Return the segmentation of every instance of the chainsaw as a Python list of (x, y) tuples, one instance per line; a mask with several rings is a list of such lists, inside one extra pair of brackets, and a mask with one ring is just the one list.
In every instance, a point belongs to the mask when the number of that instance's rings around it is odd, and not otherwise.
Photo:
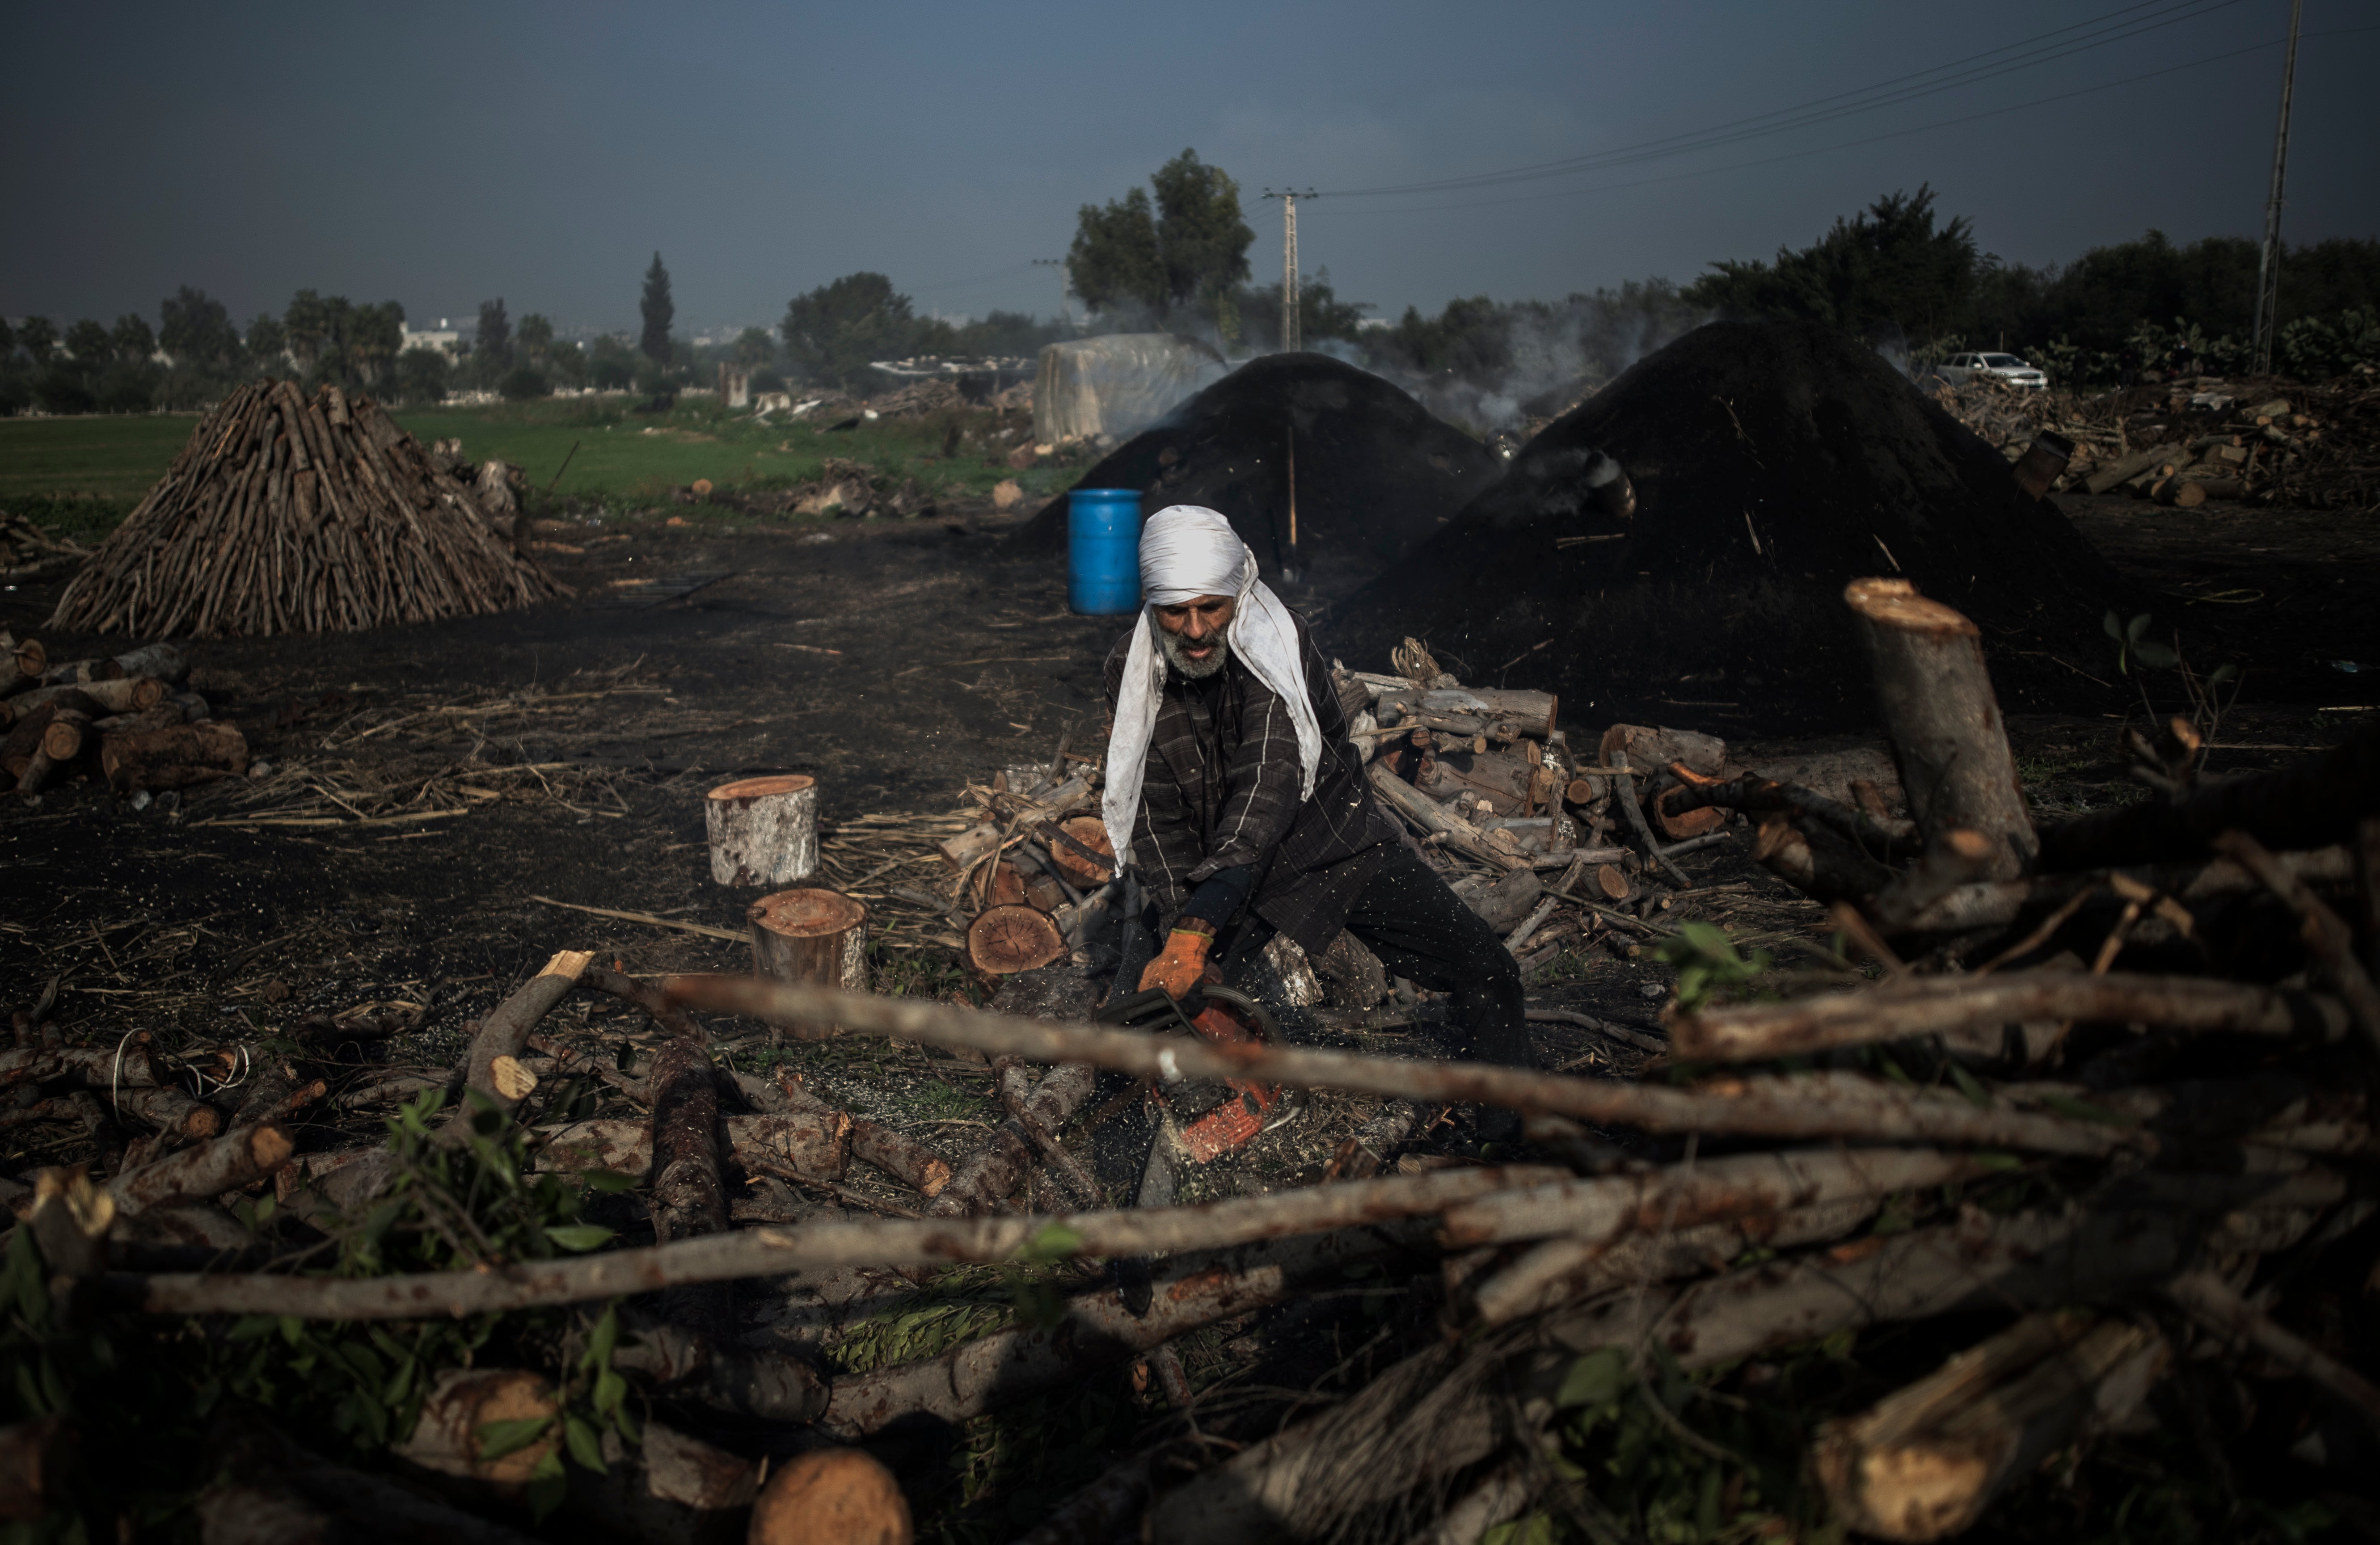
[[(1097, 1022), (1160, 1033), (1186, 1033), (1220, 1045), (1278, 1044), (1281, 1036), (1274, 1018), (1259, 1002), (1234, 988), (1217, 984), (1196, 986), (1185, 1000), (1177, 1001), (1161, 987), (1150, 987), (1106, 1006), (1095, 1015)], [(1208, 1163), (1245, 1147), (1277, 1117), (1288, 1114), (1283, 1091), (1278, 1085), (1245, 1080), (1225, 1079), (1226, 1097), (1180, 1128), (1178, 1142), (1184, 1156), (1196, 1164)], [(1160, 1103), (1167, 1102), (1163, 1090), (1156, 1091)]]

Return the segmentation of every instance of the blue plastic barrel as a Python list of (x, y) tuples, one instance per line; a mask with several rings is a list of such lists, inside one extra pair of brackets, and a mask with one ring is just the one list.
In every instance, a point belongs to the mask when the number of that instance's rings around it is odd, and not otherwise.
[(1069, 606), (1075, 612), (1089, 615), (1128, 615), (1139, 606), (1141, 595), (1138, 556), (1141, 524), (1141, 494), (1131, 489), (1078, 488), (1071, 491), (1069, 502)]

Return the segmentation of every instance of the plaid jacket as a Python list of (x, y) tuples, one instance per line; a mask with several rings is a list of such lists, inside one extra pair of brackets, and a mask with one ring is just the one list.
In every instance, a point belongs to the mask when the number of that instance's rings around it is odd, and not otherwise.
[[(1359, 754), (1347, 739), (1347, 722), (1303, 616), (1296, 619), (1308, 691), (1324, 742), (1314, 791), (1303, 801), (1295, 732), (1282, 700), (1232, 657), (1222, 671), (1198, 682), (1168, 675), (1156, 720), (1131, 856), (1167, 912), (1176, 911), (1197, 884), (1220, 871), (1246, 863), (1257, 871), (1248, 906), (1312, 955), (1325, 950), (1343, 927), (1348, 908), (1399, 838), (1392, 819), (1377, 805)], [(1111, 714), (1118, 701), (1129, 634), (1106, 658), (1105, 681)]]

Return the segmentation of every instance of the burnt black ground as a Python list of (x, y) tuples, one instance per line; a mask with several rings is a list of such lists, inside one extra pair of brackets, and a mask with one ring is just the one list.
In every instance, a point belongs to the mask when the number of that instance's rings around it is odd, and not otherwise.
[[(1176, 502), (1205, 505), (1223, 513), (1252, 549), (1268, 581), (1279, 574), (1289, 538), (1287, 462), (1292, 429), (1295, 438), (1298, 544), (1306, 570), (1335, 583), (1367, 577), (1434, 534), (1501, 469), (1476, 441), (1435, 417), (1391, 382), (1321, 354), (1267, 356), (1244, 365), (1107, 456), (1080, 478), (1079, 487), (1140, 489), (1145, 514)], [(1062, 495), (1039, 511), (1017, 538), (1020, 547), (1063, 557), (1067, 502)]]
[[(1900, 574), (1985, 628), (2004, 706), (2016, 712), (2076, 707), (2070, 673), (2040, 657), (2088, 645), (2108, 607), (2130, 609), (2136, 597), (2058, 511), (2019, 491), (2003, 459), (1859, 343), (1810, 324), (1722, 322), (1704, 326), (1648, 357), (1530, 441), (1507, 473), (1440, 532), (1364, 591), (1349, 607), (1351, 646), (1374, 656), (1413, 634), (1463, 680), (1549, 689), (1607, 718), (1699, 715), (1739, 731), (1850, 727), (1867, 716), (1866, 671), (1840, 594), (1852, 578)], [(1596, 449), (1616, 456), (1637, 486), (1639, 511), (1624, 524), (1600, 515), (1576, 479)]]
[[(528, 611), (374, 634), (196, 645), (193, 682), (279, 768), (377, 779), (401, 795), (430, 779), (501, 787), (503, 796), (420, 826), (243, 829), (212, 822), (242, 810), (240, 785), (197, 791), (174, 812), (132, 810), (88, 784), (61, 786), (30, 811), (0, 799), (0, 1001), (26, 1006), (55, 977), (60, 1029), (79, 1044), (146, 1028), (171, 1052), (235, 1043), (270, 1051), (300, 1013), (398, 999), (428, 1006), (420, 1032), (336, 1056), (361, 1080), (376, 1064), (438, 1072), (453, 1066), (467, 1027), (562, 948), (590, 948), (635, 972), (743, 969), (745, 946), (551, 907), (535, 895), (735, 929), (756, 891), (713, 885), (703, 848), (701, 791), (729, 776), (789, 769), (821, 778), (823, 819), (846, 886), (900, 851), (868, 836), (864, 815), (949, 811), (961, 786), (1013, 761), (1046, 760), (1070, 723), (1082, 742), (1101, 733), (1098, 664), (1123, 624), (1064, 611), (1062, 562), (963, 520), (724, 530), (647, 523), (578, 530), (551, 561), (578, 597)], [(2370, 598), (2380, 567), (2374, 529), (2326, 517), (2187, 513), (2115, 504), (2081, 511), (2083, 531), (2193, 639), (2265, 659), (2372, 658)], [(721, 1056), (744, 1071), (782, 1056), (823, 1097), (963, 1155), (1001, 1114), (982, 1068), (871, 1040), (772, 1047), (749, 1026), (723, 1025)], [(1375, 1341), (1364, 1298), (1334, 1296), (1255, 1329), (1221, 1326), (1184, 1346), (1199, 1382), (1263, 1363), (1266, 1389), (1362, 1381), (1411, 1340)], [(2115, 737), (2142, 713), (2136, 688), (2085, 649), (2070, 657), (2087, 696), (2070, 713), (2010, 718), (2029, 792), (2066, 810), (2131, 797)], [(1686, 860), (1700, 887), (1658, 918), (1705, 917), (1782, 958), (1828, 929), (1820, 911), (1750, 864), (1736, 847)], [(2237, 710), (2218, 738), (2217, 771), (2267, 765), (2334, 738), (2372, 692), (2323, 666), (2331, 696)], [(1307, 1181), (1378, 1101), (1327, 1094), (1239, 1162), (1196, 1177), (1197, 1196)], [(1668, 968), (1597, 945), (1574, 952), (1531, 1002), (1649, 1026), (1672, 980)], [(1121, 1374), (1001, 1419), (1015, 1452), (1058, 1454), (1032, 1482), (1062, 1496), (1122, 1452), (1059, 1453), (1077, 1433), (1073, 1413)], [(963, 989), (936, 914), (887, 902), (883, 987), (939, 995)], [(605, 1056), (648, 1031), (641, 1016), (581, 993), (545, 1022), (552, 1034)], [(1541, 1024), (1535, 1038), (1545, 1063), (1583, 1072), (1631, 1074), (1642, 1060), (1578, 1029)], [(9, 1129), (0, 1173), (88, 1157), (55, 1122)], [(42, 630), (55, 585), (0, 592), (0, 626), (45, 636), (60, 658), (100, 645)], [(1292, 603), (1322, 613), (1321, 645), (1358, 667), (1386, 664), (1347, 645), (1345, 586), (1292, 588)], [(1444, 1055), (1435, 1025), (1316, 1036), (1322, 1043), (1411, 1056)], [(298, 1135), (308, 1149), (370, 1140), (385, 1108), (310, 1115)], [(923, 1515), (947, 1506), (945, 1450), (929, 1445), (897, 1462)], [(760, 1186), (736, 1200), (745, 1221), (832, 1216), (832, 1203)], [(1201, 1422), (1247, 1442), (1272, 1430), (1274, 1408), (1252, 1404), (1239, 1419), (1202, 1405)], [(904, 1299), (855, 1300), (829, 1355), (848, 1361), (867, 1317)], [(1610, 709), (1566, 696), (1564, 718), (1576, 738), (1609, 723)], [(1680, 703), (1658, 718), (1730, 731), (1714, 713)], [(1469, 1135), (1461, 1120), (1428, 1133), (1426, 1146), (1458, 1149)], [(995, 1003), (1034, 1012), (1038, 984), (1018, 984)], [(1028, 1204), (1069, 1206), (1044, 1177)], [(559, 762), (534, 777), (490, 769)]]

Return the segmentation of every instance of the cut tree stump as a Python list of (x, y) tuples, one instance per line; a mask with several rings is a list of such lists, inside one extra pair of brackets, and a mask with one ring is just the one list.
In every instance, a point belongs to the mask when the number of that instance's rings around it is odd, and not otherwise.
[(707, 822), (712, 876), (718, 884), (737, 886), (782, 886), (808, 878), (819, 866), (817, 780), (807, 776), (788, 775), (738, 780), (711, 789), (706, 798)]
[(1900, 766), (1902, 785), (1915, 825), (1928, 839), (1961, 827), (1981, 832), (1998, 849), (1984, 879), (2010, 879), (2028, 869), (2039, 850), (1974, 623), (1949, 607), (1923, 597), (1905, 580), (1870, 578), (1852, 581), (1843, 593), (1872, 658), (1884, 718)]
[[(773, 893), (756, 901), (747, 912), (752, 927), (755, 970), (759, 975), (860, 992), (868, 991), (867, 959), (867, 908), (863, 903), (826, 888), (796, 888)], [(832, 1031), (818, 1032), (813, 1038), (822, 1038)]]
[(1002, 975), (1037, 969), (1063, 956), (1067, 950), (1063, 937), (1046, 915), (1026, 905), (993, 906), (980, 914), (968, 928), (966, 938), (967, 959), (977, 969), (992, 975)]

